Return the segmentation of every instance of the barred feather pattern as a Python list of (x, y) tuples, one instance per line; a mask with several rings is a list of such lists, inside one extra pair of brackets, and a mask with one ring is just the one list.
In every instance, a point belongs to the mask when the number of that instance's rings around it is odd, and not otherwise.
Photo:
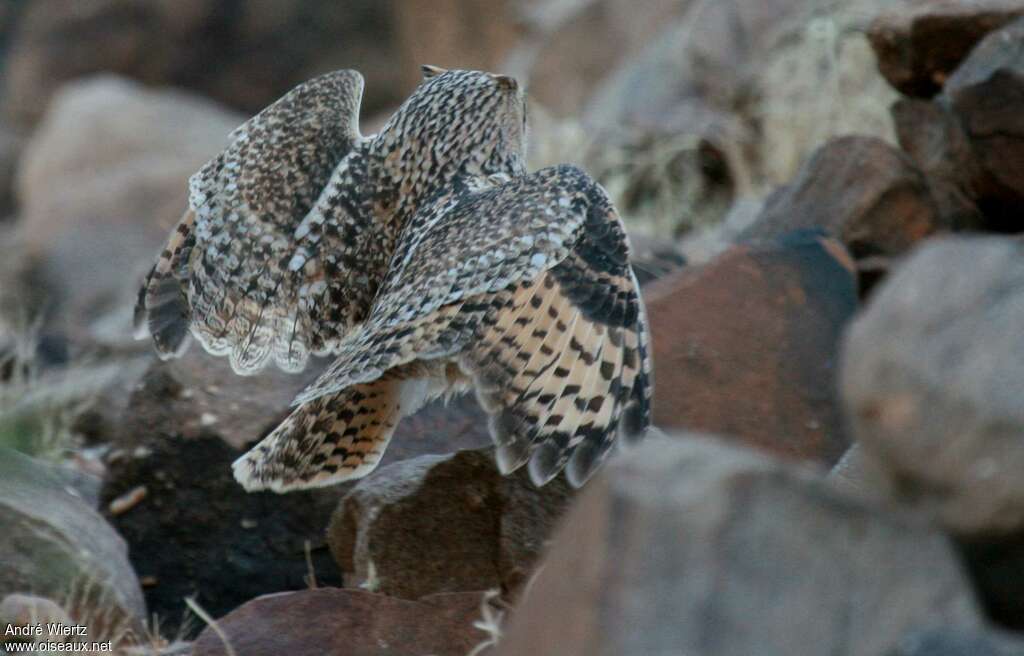
[[(343, 337), (367, 318), (407, 219), (459, 176), (521, 174), (525, 115), (523, 95), (503, 77), (475, 71), (451, 71), (427, 78), (378, 135), (363, 137), (358, 130), (358, 115), (364, 80), (356, 71), (337, 71), (302, 84), (230, 134), (230, 146), (190, 178), (189, 249), (180, 259), (181, 275), (150, 275), (144, 283), (136, 313), (140, 335), (148, 329), (162, 358), (182, 353), (190, 331), (210, 354), (227, 355), (235, 372), (251, 375), (271, 361), (289, 372), (305, 368), (309, 355), (336, 352)], [(177, 300), (166, 308), (160, 304), (173, 295)]]

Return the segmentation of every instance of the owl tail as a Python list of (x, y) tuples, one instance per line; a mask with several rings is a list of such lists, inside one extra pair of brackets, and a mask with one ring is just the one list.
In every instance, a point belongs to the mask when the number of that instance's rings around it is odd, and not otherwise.
[(187, 265), (195, 240), (193, 233), (195, 214), (189, 210), (184, 216), (172, 234), (140, 289), (134, 312), (135, 337), (141, 339), (151, 335), (160, 359), (168, 359), (180, 356), (188, 346), (190, 309), (185, 290), (185, 281), (187, 277)]
[(339, 392), (322, 396), (299, 406), (269, 435), (233, 464), (234, 477), (247, 491), (272, 490), (278, 493), (330, 485), (363, 477), (377, 466), (402, 416), (415, 412), (427, 398), (430, 381), (424, 378), (400, 378), (389, 373), (374, 381), (349, 387)]

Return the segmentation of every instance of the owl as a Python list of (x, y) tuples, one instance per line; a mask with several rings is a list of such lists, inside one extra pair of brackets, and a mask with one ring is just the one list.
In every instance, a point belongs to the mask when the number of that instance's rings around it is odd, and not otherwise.
[(640, 439), (649, 425), (652, 378), (648, 329), (623, 225), (605, 190), (577, 166), (560, 165), (528, 173), (525, 164), (527, 120), (525, 95), (514, 78), (485, 72), (424, 67), (424, 80), (377, 134), (362, 136), (357, 123), (364, 79), (351, 69), (327, 74), (302, 84), (232, 132), (227, 147), (189, 180), (189, 206), (141, 287), (135, 313), (137, 335), (150, 335), (161, 358), (178, 357), (193, 336), (212, 355), (226, 355), (237, 374), (254, 374), (271, 361), (290, 373), (304, 369), (311, 354), (335, 358), (322, 375), (296, 398), (290, 416), (233, 465), (235, 477), (246, 489), (285, 492), (361, 478), (377, 465), (400, 419), (437, 397), (473, 390), (486, 413), (499, 469), (507, 474), (525, 465), (534, 484), (543, 485), (564, 470), (571, 485), (582, 486), (615, 444)]

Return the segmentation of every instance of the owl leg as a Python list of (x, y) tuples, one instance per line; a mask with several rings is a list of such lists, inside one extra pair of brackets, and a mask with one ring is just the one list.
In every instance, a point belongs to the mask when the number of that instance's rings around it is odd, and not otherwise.
[(377, 466), (402, 416), (413, 413), (431, 396), (437, 394), (437, 381), (423, 377), (408, 377), (398, 370), (390, 370), (375, 381), (352, 386), (338, 392), (322, 396), (301, 405), (269, 435), (233, 464), (234, 477), (248, 492), (268, 489), (279, 493), (334, 484), (363, 477)]

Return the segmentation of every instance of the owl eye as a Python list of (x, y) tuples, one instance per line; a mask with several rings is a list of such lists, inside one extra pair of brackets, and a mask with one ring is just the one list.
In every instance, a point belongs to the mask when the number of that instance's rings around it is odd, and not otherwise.
[(430, 65), (422, 65), (421, 68), (424, 80), (428, 80), (441, 74), (445, 73), (448, 69)]

